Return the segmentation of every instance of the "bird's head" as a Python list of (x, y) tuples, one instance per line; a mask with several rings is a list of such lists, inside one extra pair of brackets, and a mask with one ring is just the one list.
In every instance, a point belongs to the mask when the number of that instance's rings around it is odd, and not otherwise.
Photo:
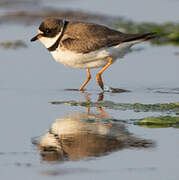
[(38, 30), (38, 34), (34, 37), (31, 40), (31, 42), (38, 40), (39, 40), (44, 44), (46, 48), (48, 48), (54, 44), (60, 35), (62, 31), (64, 25), (63, 20), (55, 18), (47, 18), (47, 19), (43, 21), (40, 25)]

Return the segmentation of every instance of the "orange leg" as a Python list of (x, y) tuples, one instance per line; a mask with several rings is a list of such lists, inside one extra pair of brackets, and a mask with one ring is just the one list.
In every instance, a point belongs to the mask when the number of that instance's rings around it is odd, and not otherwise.
[(104, 90), (104, 86), (102, 80), (101, 75), (113, 62), (113, 58), (109, 56), (107, 58), (109, 62), (98, 72), (96, 76), (96, 80), (101, 88), (103, 90)]
[(80, 89), (78, 90), (83, 91), (84, 88), (87, 84), (91, 78), (90, 70), (88, 69), (87, 68), (88, 76), (86, 80), (80, 88)]

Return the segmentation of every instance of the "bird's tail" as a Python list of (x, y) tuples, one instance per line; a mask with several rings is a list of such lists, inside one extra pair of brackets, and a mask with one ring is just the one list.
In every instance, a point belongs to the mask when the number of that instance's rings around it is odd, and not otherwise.
[(125, 38), (123, 42), (134, 42), (135, 43), (145, 41), (152, 39), (156, 37), (156, 33), (146, 33), (142, 34), (130, 34), (130, 35), (126, 40)]

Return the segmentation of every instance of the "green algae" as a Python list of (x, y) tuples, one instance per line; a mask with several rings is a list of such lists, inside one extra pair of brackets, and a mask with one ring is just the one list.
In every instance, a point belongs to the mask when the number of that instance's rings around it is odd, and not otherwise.
[(150, 41), (154, 45), (167, 45), (165, 44), (179, 45), (179, 23), (170, 22), (160, 23), (145, 23), (147, 22), (141, 23), (136, 23), (132, 21), (131, 21), (122, 20), (115, 24), (115, 27), (120, 28), (120, 30), (126, 33), (140, 33), (155, 32), (156, 34), (156, 38)]
[(164, 127), (162, 128), (167, 127), (179, 127), (179, 117), (166, 116), (162, 116), (156, 117), (152, 116), (150, 117), (146, 117), (141, 119), (134, 122), (135, 125), (145, 126), (155, 128)]
[(133, 103), (135, 104), (129, 103), (115, 103), (111, 101), (102, 101), (96, 102), (86, 101), (82, 102), (78, 101), (55, 101), (50, 103), (55, 104), (68, 104), (72, 106), (76, 106), (91, 107), (106, 107), (111, 109), (122, 110), (132, 110), (136, 112), (150, 112), (148, 111), (155, 112), (166, 112), (171, 113), (169, 112), (179, 113), (179, 102), (171, 103), (165, 103), (149, 104)]
[(5, 49), (13, 49), (26, 48), (27, 46), (23, 41), (19, 40), (14, 40), (16, 41), (8, 41), (2, 42), (0, 43), (0, 47), (4, 48)]
[[(136, 112), (153, 112), (172, 113), (179, 114), (179, 102), (171, 103), (166, 103), (150, 104), (146, 104), (136, 103), (132, 104), (128, 103), (115, 103), (111, 101), (106, 101), (94, 102), (88, 101), (84, 102), (74, 101), (55, 101), (50, 103), (55, 104), (67, 104), (73, 106), (92, 107), (104, 107), (115, 110), (132, 110)], [(129, 120), (121, 119), (103, 119), (106, 121), (112, 121), (125, 123), (148, 127), (153, 128), (161, 128), (172, 127), (179, 128), (179, 117), (177, 116), (171, 116), (168, 115), (164, 116), (159, 116), (155, 117), (153, 116), (149, 117), (145, 117), (141, 119), (127, 119)]]

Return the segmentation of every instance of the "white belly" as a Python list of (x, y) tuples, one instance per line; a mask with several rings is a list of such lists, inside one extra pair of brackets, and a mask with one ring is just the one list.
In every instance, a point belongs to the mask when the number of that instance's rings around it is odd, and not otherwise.
[(131, 43), (123, 43), (116, 46), (107, 48), (99, 49), (99, 50), (88, 53), (82, 54), (83, 53), (78, 53), (66, 50), (61, 50), (60, 48), (55, 51), (51, 51), (52, 55), (56, 61), (61, 63), (65, 65), (66, 66), (70, 66), (76, 68), (84, 69), (91, 68), (97, 68), (105, 66), (108, 63), (107, 56), (110, 56), (114, 58), (114, 62), (117, 58), (122, 58), (125, 54), (129, 52), (129, 50), (132, 45)]

